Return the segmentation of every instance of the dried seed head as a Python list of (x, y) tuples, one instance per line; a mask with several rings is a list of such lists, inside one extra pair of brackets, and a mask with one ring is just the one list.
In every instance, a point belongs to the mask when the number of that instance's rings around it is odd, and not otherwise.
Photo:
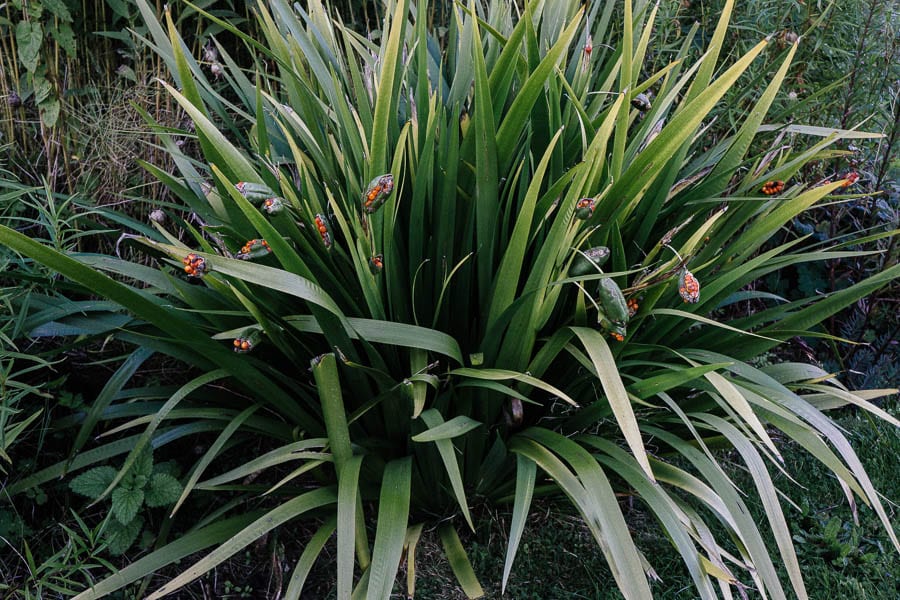
[(203, 60), (207, 62), (213, 62), (218, 60), (219, 54), (217, 49), (210, 41), (203, 49)]
[(639, 93), (631, 100), (631, 104), (633, 107), (641, 112), (645, 112), (649, 111), (652, 107), (649, 97), (643, 93)]

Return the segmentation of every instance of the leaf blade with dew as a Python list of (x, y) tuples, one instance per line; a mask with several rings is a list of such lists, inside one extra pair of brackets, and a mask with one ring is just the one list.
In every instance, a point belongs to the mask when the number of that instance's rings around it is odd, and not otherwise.
[(578, 406), (577, 402), (564, 392), (554, 386), (527, 374), (509, 370), (499, 369), (488, 369), (460, 368), (449, 372), (449, 375), (455, 375), (459, 376), (492, 381), (513, 379), (522, 383), (536, 387), (556, 396), (567, 402), (573, 406)]
[(284, 593), (284, 600), (300, 600), (306, 580), (316, 560), (320, 555), (326, 544), (333, 534), (336, 528), (336, 517), (331, 517), (323, 523), (306, 545), (291, 575)]
[(433, 409), (429, 409), (429, 420), (438, 424), (434, 425), (429, 425), (429, 429), (419, 434), (412, 436), (412, 440), (418, 442), (428, 442), (446, 440), (463, 435), (482, 425), (483, 424), (463, 415), (458, 416), (448, 421), (438, 421), (434, 418), (436, 414), (430, 412)]
[(350, 598), (353, 586), (354, 558), (354, 549), (358, 544), (356, 537), (357, 522), (360, 516), (357, 512), (359, 501), (359, 474), (363, 459), (363, 455), (355, 455), (346, 460), (343, 464), (338, 476), (337, 523), (337, 585), (336, 598), (341, 599)]
[(516, 485), (511, 522), (501, 586), (501, 591), (505, 592), (506, 587), (518, 549), (524, 529), (533, 494), (536, 477), (536, 464), (523, 455), (516, 455)]
[(622, 432), (631, 451), (649, 479), (654, 480), (638, 424), (624, 385), (619, 375), (615, 360), (603, 336), (596, 330), (573, 326), (572, 330), (581, 341), (592, 361), (619, 427)]
[[(638, 556), (638, 552), (608, 481), (598, 465), (583, 448), (560, 435), (534, 426), (513, 438), (509, 449), (518, 454), (522, 454), (533, 461), (552, 478), (571, 500), (581, 514), (598, 543), (620, 589), (626, 598), (648, 598), (652, 596)], [(562, 456), (575, 470), (575, 474), (561, 461)]]
[(387, 43), (383, 48), (383, 54), (380, 58), (381, 70), (376, 98), (369, 158), (369, 176), (373, 177), (386, 171), (389, 157), (388, 141), (392, 120), (396, 115), (396, 106), (398, 99), (395, 94), (397, 68), (401, 63), (401, 42), (406, 26), (406, 16), (408, 12), (407, 0), (400, 0), (396, 3), (387, 34)]
[(475, 530), (465, 493), (463, 482), (452, 438), (457, 437), (479, 427), (481, 423), (461, 415), (445, 422), (439, 411), (433, 408), (425, 411), (421, 414), (421, 419), (430, 428), (423, 433), (410, 437), (413, 441), (421, 443), (431, 441), (435, 442), (449, 479), (456, 499), (465, 519), (471, 530)]
[(563, 57), (564, 53), (574, 38), (579, 28), (584, 9), (580, 8), (575, 14), (571, 22), (521, 87), (501, 123), (496, 136), (496, 144), (498, 151), (498, 164), (500, 172), (505, 172), (512, 159), (512, 153), (516, 147), (515, 143), (522, 130), (521, 126), (543, 90), (545, 84), (555, 71), (555, 67)]
[(451, 524), (447, 523), (439, 527), (439, 535), (452, 570), (467, 597), (471, 599), (476, 599), (484, 596), (484, 592), (475, 574), (471, 564), (456, 531)]
[(753, 479), (773, 533), (790, 580), (798, 599), (804, 600), (808, 598), (799, 563), (791, 538), (791, 534), (778, 500), (777, 490), (759, 454), (754, 448), (750, 440), (741, 434), (736, 427), (719, 417), (709, 414), (698, 416), (706, 422), (716, 431), (725, 435), (743, 458)]
[(410, 502), (410, 489), (412, 462), (410, 457), (393, 460), (386, 465), (382, 481), (374, 546), (366, 595), (367, 600), (379, 600), (389, 597), (399, 565), (407, 530)]

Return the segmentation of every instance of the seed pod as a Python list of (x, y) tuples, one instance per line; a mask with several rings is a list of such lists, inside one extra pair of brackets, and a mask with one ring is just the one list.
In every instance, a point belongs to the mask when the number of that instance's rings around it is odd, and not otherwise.
[(324, 214), (316, 214), (314, 220), (314, 225), (326, 249), (330, 249), (334, 245), (329, 222)]
[(596, 205), (596, 200), (593, 198), (581, 198), (576, 204), (575, 212), (574, 214), (576, 219), (583, 220), (589, 219), (592, 215)]
[(246, 329), (237, 337), (233, 341), (233, 348), (234, 352), (243, 354), (249, 352), (255, 348), (261, 340), (262, 334), (262, 330), (252, 327)]
[(857, 172), (854, 171), (847, 174), (844, 179), (843, 183), (841, 185), (842, 188), (847, 188), (849, 187), (858, 181), (860, 176)]
[(264, 256), (272, 252), (268, 244), (264, 239), (251, 239), (244, 245), (236, 256), (238, 259), (247, 260)]
[(280, 198), (276, 197), (265, 198), (262, 207), (265, 212), (270, 215), (276, 215), (280, 213), (284, 210), (284, 203)]
[(589, 32), (586, 37), (585, 43), (583, 47), (583, 51), (582, 70), (583, 72), (587, 71), (590, 62), (591, 56), (593, 49), (592, 38)]
[(370, 183), (366, 191), (363, 196), (363, 209), (366, 213), (371, 214), (375, 212), (383, 205), (394, 189), (394, 182), (393, 175), (389, 173), (375, 178)]
[(645, 112), (649, 111), (652, 107), (649, 97), (645, 93), (640, 93), (630, 100), (633, 107), (641, 112)]
[(579, 253), (575, 259), (569, 271), (569, 275), (573, 277), (599, 273), (601, 268), (607, 260), (610, 254), (609, 248), (604, 246), (598, 246)]
[(772, 181), (768, 181), (763, 185), (761, 189), (762, 193), (769, 196), (778, 194), (783, 191), (785, 186), (785, 182), (780, 180), (774, 180)]
[(193, 253), (189, 253), (182, 261), (184, 265), (184, 272), (190, 277), (201, 278), (210, 271), (205, 260), (205, 259)]
[(700, 296), (700, 284), (696, 277), (689, 271), (685, 268), (683, 268), (679, 278), (679, 293), (685, 303), (698, 303)]
[(519, 398), (509, 397), (503, 411), (504, 420), (507, 426), (512, 427), (517, 427), (522, 424), (524, 416), (524, 407), (522, 402)]
[(373, 275), (377, 275), (381, 273), (384, 267), (383, 258), (383, 254), (379, 254), (369, 258), (368, 263), (370, 271)]
[(637, 312), (639, 308), (638, 302), (636, 298), (632, 297), (627, 300), (627, 306), (629, 318), (634, 316)]
[(251, 201), (260, 201), (275, 195), (273, 191), (264, 184), (249, 182), (239, 182), (235, 186), (239, 193), (247, 199)]
[(598, 297), (599, 303), (605, 314), (611, 321), (621, 323), (627, 323), (628, 317), (627, 303), (621, 290), (612, 278), (602, 278), (598, 288)]

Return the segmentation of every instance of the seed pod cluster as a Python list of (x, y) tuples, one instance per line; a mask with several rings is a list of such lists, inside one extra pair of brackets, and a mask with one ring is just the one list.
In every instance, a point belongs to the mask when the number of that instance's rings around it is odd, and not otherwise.
[(250, 201), (261, 201), (276, 195), (267, 185), (250, 182), (238, 182), (235, 186), (239, 193)]
[(596, 205), (596, 200), (593, 198), (582, 198), (577, 201), (575, 211), (575, 218), (581, 220), (588, 220), (592, 215)]
[(234, 352), (243, 354), (249, 352), (255, 348), (261, 340), (262, 332), (259, 328), (253, 327), (249, 327), (242, 331), (232, 342)]
[(333, 240), (331, 233), (330, 225), (325, 214), (316, 214), (314, 218), (314, 225), (323, 243), (327, 249), (332, 248)]
[(679, 279), (679, 294), (685, 303), (698, 303), (700, 296), (700, 285), (698, 280), (691, 272), (684, 268), (681, 272)]
[(242, 248), (236, 257), (242, 259), (246, 260), (259, 257), (264, 256), (270, 253), (271, 249), (265, 239), (250, 239)]
[(639, 308), (638, 302), (636, 298), (632, 297), (627, 300), (627, 306), (629, 318), (630, 317), (634, 316), (637, 312)]
[(394, 189), (394, 179), (392, 174), (388, 173), (375, 178), (369, 184), (363, 196), (363, 209), (365, 213), (370, 214), (374, 213), (383, 205)]
[(640, 93), (633, 97), (630, 102), (633, 107), (641, 112), (645, 112), (649, 111), (652, 107), (649, 97), (646, 94)]
[(780, 193), (784, 190), (785, 182), (780, 180), (775, 180), (771, 181), (764, 183), (761, 189), (761, 192), (766, 195), (769, 196), (775, 195)]
[(270, 215), (274, 215), (278, 214), (282, 212), (284, 208), (284, 203), (280, 198), (276, 197), (269, 197), (264, 200), (262, 206), (266, 213)]
[(189, 253), (182, 261), (184, 265), (184, 272), (191, 277), (200, 278), (209, 271), (208, 270), (205, 259), (193, 253)]
[(383, 254), (379, 254), (374, 256), (370, 257), (368, 263), (370, 271), (374, 275), (378, 275), (383, 271), (384, 263)]
[(620, 342), (624, 341), (628, 319), (629, 319), (627, 303), (621, 290), (612, 278), (602, 278), (599, 283), (597, 299), (599, 306), (598, 316), (601, 328), (607, 332), (614, 339)]
[(854, 184), (858, 181), (860, 177), (858, 173), (854, 171), (847, 174), (844, 178), (844, 180), (840, 187), (847, 188)]
[(610, 252), (609, 248), (604, 246), (596, 246), (579, 253), (574, 260), (569, 272), (569, 276), (575, 277), (579, 276), (599, 273), (601, 268), (609, 258)]

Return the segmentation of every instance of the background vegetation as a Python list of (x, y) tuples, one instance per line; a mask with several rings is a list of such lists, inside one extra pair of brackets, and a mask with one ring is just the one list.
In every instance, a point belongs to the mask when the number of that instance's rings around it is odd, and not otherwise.
[[(172, 32), (166, 30), (161, 7), (120, 1), (81, 7), (62, 1), (5, 4), (2, 59), (4, 168), (0, 194), (3, 223), (58, 251), (111, 255), (153, 266), (150, 270), (104, 265), (121, 282), (144, 281), (167, 291), (201, 314), (203, 327), (242, 336), (247, 314), (268, 330), (264, 320), (288, 315), (277, 296), (257, 286), (250, 295), (240, 284), (249, 274), (224, 271), (237, 303), (223, 305), (192, 284), (163, 281), (143, 250), (118, 237), (122, 229), (162, 240), (154, 222), (212, 250), (216, 238), (196, 233), (211, 220), (205, 190), (187, 176), (222, 160), (207, 145), (215, 128), (195, 131), (201, 96), (216, 127), (254, 158), (254, 173), (287, 197), (293, 186), (265, 175), (280, 141), (261, 137), (284, 134), (258, 113), (272, 101), (247, 92), (247, 84), (278, 66), (278, 57), (242, 43), (234, 26), (256, 39), (272, 35), (243, 2), (213, 2), (176, 6)], [(212, 521), (242, 503), (180, 495), (218, 443), (227, 467), (240, 467), (225, 431), (266, 430), (270, 438), (242, 437), (241, 455), (264, 456), (299, 436), (248, 404), (222, 402), (222, 395), (246, 393), (213, 377), (204, 378), (202, 360), (186, 359), (96, 291), (7, 251), (2, 302), (10, 317), (2, 327), (0, 465), (5, 471), (0, 577), (10, 597), (60, 597), (104, 578), (113, 568), (163, 546), (179, 526), (156, 507), (180, 499)], [(841, 141), (839, 153), (817, 155), (791, 171), (796, 190), (859, 172), (858, 192), (791, 217), (758, 252), (770, 251), (804, 236), (797, 251), (817, 252), (832, 246), (844, 253), (822, 262), (798, 261), (747, 284), (744, 299), (714, 316), (746, 325), (772, 305), (766, 293), (799, 302), (824, 290), (844, 290), (897, 264), (896, 234), (898, 219), (898, 15), (888, 2), (789, 3), (770, 1), (738, 3), (719, 64), (731, 65), (770, 33), (777, 50), (763, 54), (713, 108), (695, 152), (702, 153), (733, 137), (798, 34), (804, 36), (765, 122), (791, 122), (881, 132), (884, 137)], [(868, 508), (851, 508), (816, 460), (775, 436), (790, 472), (808, 489), (790, 488), (798, 506), (788, 523), (810, 597), (894, 598), (898, 589), (896, 552), (878, 518)], [(757, 358), (753, 366), (797, 360), (816, 363), (855, 389), (897, 385), (897, 284), (890, 281), (827, 319), (826, 330), (839, 336), (798, 338)], [(610, 588), (606, 562), (568, 503), (539, 498), (532, 507), (507, 593), (512, 597), (596, 597)], [(270, 596), (287, 583), (306, 540), (328, 531), (310, 526), (300, 541), (275, 529), (185, 589), (200, 597), (204, 589), (219, 597)], [(693, 65), (713, 40), (723, 2), (663, 2), (647, 41), (639, 82), (663, 71), (676, 56)], [(475, 574), (490, 594), (496, 594), (513, 515), (501, 509), (475, 508), (476, 533), (467, 533), (459, 512), (455, 521)], [(897, 430), (844, 408), (837, 421), (849, 431), (875, 486), (889, 500), (896, 499)], [(651, 588), (660, 597), (694, 597), (694, 583), (640, 502), (622, 505), (633, 537), (664, 580)], [(447, 588), (458, 584), (441, 556), (456, 545), (429, 523), (419, 543), (417, 590), (421, 597), (456, 597)], [(791, 133), (757, 139), (746, 154), (757, 161), (741, 168), (782, 167), (809, 142)], [(385, 10), (366, 2), (338, 6), (347, 28), (371, 29), (373, 42), (350, 36), (361, 48), (378, 49)], [(207, 490), (256, 496), (290, 472), (255, 483), (257, 466), (220, 482), (206, 482)], [(267, 342), (266, 360), (274, 365), (324, 351), (322, 344), (297, 335), (293, 344)], [(406, 365), (387, 355), (389, 374), (411, 380), (410, 402), (420, 402), (432, 380), (408, 377), (431, 362), (412, 352)], [(447, 20), (451, 7), (437, 3), (428, 10), (427, 29), (435, 28), (437, 47), (473, 34)], [(327, 544), (308, 584), (316, 595), (332, 591), (341, 551)], [(387, 287), (375, 287), (396, 317), (415, 295), (390, 276), (400, 250), (387, 255)], [(463, 269), (452, 307), (473, 304), (466, 296), (484, 289), (483, 274)], [(477, 79), (459, 125), (471, 135), (488, 126), (478, 112)], [(157, 450), (122, 461), (122, 455), (149, 421)], [(185, 568), (185, 563), (119, 592), (139, 598)], [(329, 190), (348, 206), (377, 171)], [(735, 455), (716, 454), (741, 489), (754, 485)], [(632, 131), (627, 140), (633, 156), (653, 122), (631, 111)], [(551, 129), (532, 132), (530, 178), (551, 139)], [(622, 43), (621, 18), (612, 18), (608, 36), (592, 40), (598, 54)], [(307, 181), (298, 187), (329, 216), (337, 203)], [(430, 517), (451, 515), (457, 495), (447, 487), (435, 493), (444, 504), (427, 508)], [(369, 272), (364, 255), (335, 268), (340, 281)], [(92, 488), (73, 476), (81, 465), (107, 463)], [(592, 239), (613, 246), (613, 271), (623, 273), (637, 261), (618, 259), (612, 231)], [(281, 234), (328, 262), (330, 258), (308, 238), (282, 230)], [(356, 283), (330, 283), (325, 268), (315, 276), (346, 307), (339, 288), (355, 289)], [(422, 277), (436, 292), (419, 298), (420, 308), (439, 305), (442, 281)], [(568, 74), (576, 81), (583, 39), (571, 43)], [(156, 84), (179, 74), (187, 102)], [(263, 90), (277, 96), (289, 78), (265, 75)], [(547, 581), (517, 575), (544, 571), (552, 560), (561, 576)], [(227, 199), (232, 178), (228, 166), (214, 187)], [(569, 158), (551, 158), (546, 168), (562, 177)], [(441, 331), (453, 331), (453, 314), (433, 315)], [(227, 237), (224, 246), (234, 253), (252, 235)], [(598, 119), (613, 101), (596, 95), (593, 109)], [(577, 127), (569, 127), (559, 146), (576, 147)], [(216, 425), (204, 410), (224, 410), (231, 420)], [(747, 500), (755, 521), (764, 521), (762, 503)], [(185, 65), (166, 41), (184, 40)], [(451, 108), (440, 114), (446, 129), (459, 124)], [(455, 334), (467, 351), (478, 331)], [(518, 488), (514, 470), (506, 475), (508, 497)], [(314, 373), (320, 387), (331, 368), (327, 362)], [(181, 422), (150, 421), (163, 409)], [(169, 404), (190, 390), (192, 404)], [(336, 234), (352, 251), (344, 224)], [(417, 95), (421, 118), (432, 108)], [(411, 159), (384, 154), (385, 165)], [(485, 27), (479, 33), (490, 50), (492, 35)], [(178, 172), (191, 189), (164, 175)], [(739, 170), (749, 193), (755, 180)], [(312, 446), (307, 464), (323, 459)], [(312, 387), (298, 376), (296, 385), (311, 394)], [(375, 486), (382, 476), (376, 468), (368, 476)], [(436, 472), (447, 458), (433, 453)], [(593, 78), (608, 76), (597, 61)], [(557, 97), (586, 91), (556, 89)], [(766, 538), (770, 553), (780, 552), (773, 539)], [(186, 80), (198, 79), (195, 98)], [(776, 486), (791, 485), (775, 472)], [(895, 401), (882, 406), (896, 416)], [(377, 487), (362, 494), (377, 500)], [(83, 497), (104, 498), (88, 506)], [(357, 376), (342, 366), (342, 378)], [(462, 463), (463, 474), (479, 472)]]

